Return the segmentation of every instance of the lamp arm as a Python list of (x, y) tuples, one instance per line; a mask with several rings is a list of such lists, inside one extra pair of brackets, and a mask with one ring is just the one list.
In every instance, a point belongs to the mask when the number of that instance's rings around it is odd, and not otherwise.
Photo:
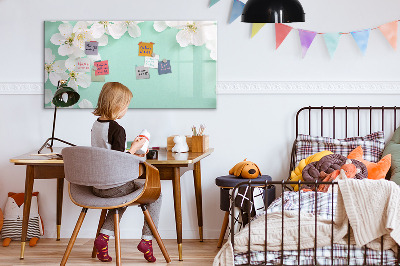
[(55, 106), (54, 115), (53, 121), (52, 134), (50, 148), (54, 147), (53, 146), (53, 143), (55, 131), (56, 117), (57, 110), (57, 106)]

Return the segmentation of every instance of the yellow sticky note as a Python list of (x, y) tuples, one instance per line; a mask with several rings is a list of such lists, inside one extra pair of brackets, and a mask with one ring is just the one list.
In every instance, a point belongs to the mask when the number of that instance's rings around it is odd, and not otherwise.
[(153, 47), (154, 43), (150, 42), (149, 43), (141, 42), (139, 44), (139, 56), (149, 56), (151, 57), (153, 53)]

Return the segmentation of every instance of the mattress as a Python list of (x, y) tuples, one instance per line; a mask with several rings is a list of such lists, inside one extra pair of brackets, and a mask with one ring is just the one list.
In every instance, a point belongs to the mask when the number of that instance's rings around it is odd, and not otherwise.
[[(374, 250), (367, 248), (350, 245), (350, 252), (348, 245), (338, 244), (332, 246), (327, 246), (314, 249), (306, 249), (300, 250), (300, 256), (297, 250), (283, 250), (283, 264), (286, 265), (383, 265), (396, 265), (396, 258), (395, 253), (391, 250), (384, 250), (381, 257), (381, 251)], [(331, 220), (336, 210), (336, 193), (329, 193), (317, 192), (317, 196), (314, 191), (306, 192), (298, 192), (288, 191), (274, 201), (267, 210), (267, 214), (282, 211), (282, 204), (284, 210), (295, 210), (315, 214), (323, 218)], [(250, 251), (250, 265), (281, 265), (282, 261), (282, 256), (281, 251)], [(243, 253), (235, 253), (235, 265), (249, 265), (248, 260), (248, 252)], [(265, 212), (253, 218), (257, 220), (261, 215), (265, 215)], [(314, 261), (316, 251), (316, 262)], [(332, 256), (332, 249), (333, 251), (333, 259)], [(265, 257), (267, 258), (265, 264)]]

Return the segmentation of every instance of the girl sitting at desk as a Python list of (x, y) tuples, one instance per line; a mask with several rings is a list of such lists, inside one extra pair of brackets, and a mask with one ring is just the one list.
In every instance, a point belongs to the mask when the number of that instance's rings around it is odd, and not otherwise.
[[(125, 86), (118, 82), (106, 82), (100, 93), (97, 106), (93, 114), (100, 117), (94, 122), (91, 132), (91, 146), (98, 147), (125, 152), (126, 133), (123, 127), (118, 124), (115, 120), (123, 117), (126, 113), (131, 100), (133, 96), (131, 91)], [(95, 247), (97, 250), (97, 256), (99, 260), (107, 262), (112, 260), (108, 253), (108, 245), (109, 237), (114, 235), (114, 221), (113, 216), (116, 210), (109, 210), (99, 235), (94, 242)], [(133, 176), (130, 182), (114, 187), (93, 187), (93, 194), (97, 196), (105, 198), (120, 197), (131, 193), (143, 187), (144, 183), (134, 182), (137, 177)], [(152, 243), (152, 233), (148, 224), (145, 220), (142, 232), (142, 239), (137, 247), (139, 251), (144, 252), (144, 258), (151, 263), (157, 261), (153, 254)], [(160, 193), (160, 197), (154, 202), (147, 205), (148, 210), (157, 228), (158, 224), (162, 198)], [(136, 156), (144, 157), (145, 154), (141, 155), (135, 154), (146, 142), (146, 138), (136, 138), (133, 142), (128, 152)], [(117, 209), (121, 219), (126, 207)]]

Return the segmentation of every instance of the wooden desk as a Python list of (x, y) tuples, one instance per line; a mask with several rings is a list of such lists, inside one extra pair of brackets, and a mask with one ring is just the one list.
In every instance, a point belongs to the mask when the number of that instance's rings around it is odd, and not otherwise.
[[(147, 162), (158, 168), (161, 180), (171, 180), (173, 184), (173, 191), (175, 215), (179, 260), (182, 260), (182, 221), (180, 176), (188, 170), (193, 170), (194, 185), (197, 211), (200, 241), (203, 241), (203, 224), (202, 207), (201, 174), (200, 161), (212, 153), (214, 149), (210, 149), (203, 153), (191, 153), (177, 154), (161, 149), (157, 160), (147, 160)], [(10, 159), (10, 162), (16, 165), (26, 165), (25, 193), (21, 242), (21, 253), (20, 258), (23, 259), (26, 242), (26, 239), (34, 179), (44, 179), (57, 178), (57, 240), (60, 240), (60, 235), (62, 208), (64, 179), (63, 160), (54, 156), (42, 156), (36, 155), (37, 151), (32, 152)], [(54, 148), (54, 151), (60, 153), (61, 148)], [(42, 153), (51, 152), (45, 149)]]

